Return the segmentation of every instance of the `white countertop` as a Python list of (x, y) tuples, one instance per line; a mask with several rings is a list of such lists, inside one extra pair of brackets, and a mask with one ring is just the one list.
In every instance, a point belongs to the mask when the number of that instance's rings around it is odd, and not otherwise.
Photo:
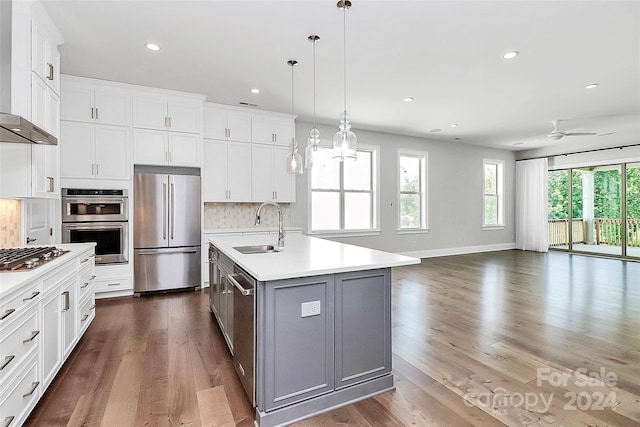
[(71, 251), (63, 255), (48, 262), (47, 263), (32, 270), (13, 272), (0, 271), (0, 299), (20, 286), (31, 282), (48, 273), (54, 269), (74, 259), (79, 254), (95, 246), (95, 243), (78, 243), (74, 244), (60, 244), (50, 245), (61, 249)]
[(277, 242), (277, 236), (213, 236), (209, 238), (210, 242), (259, 281), (266, 281), (344, 272), (366, 270), (414, 264), (419, 264), (422, 260), (415, 258), (366, 248), (303, 235), (292, 234), (285, 237), (285, 245), (280, 252), (260, 254), (243, 254), (234, 249), (235, 246), (260, 245), (266, 244), (274, 246)]

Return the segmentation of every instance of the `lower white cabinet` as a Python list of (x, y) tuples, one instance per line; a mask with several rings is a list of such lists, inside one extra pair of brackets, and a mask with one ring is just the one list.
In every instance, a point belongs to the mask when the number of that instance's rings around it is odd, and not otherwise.
[(93, 248), (79, 251), (61, 265), (28, 282), (20, 284), (0, 297), (0, 420), (7, 426), (21, 426), (56, 375), (95, 316), (94, 291), (93, 285), (94, 271)]

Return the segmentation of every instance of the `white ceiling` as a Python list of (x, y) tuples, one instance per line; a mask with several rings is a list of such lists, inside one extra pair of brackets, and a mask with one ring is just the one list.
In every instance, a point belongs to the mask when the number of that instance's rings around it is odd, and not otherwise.
[[(368, 129), (448, 141), (461, 137), (461, 142), (517, 150), (557, 147), (557, 152), (640, 143), (640, 1), (506, 1), (380, 1), (352, 0), (353, 6), (347, 13), (347, 63), (348, 107), (354, 129)], [(209, 101), (232, 105), (243, 101), (257, 104), (261, 109), (289, 112), (291, 104), (291, 69), (286, 63), (290, 58), (300, 61), (295, 70), (295, 111), (302, 120), (312, 121), (313, 46), (306, 38), (313, 33), (321, 37), (317, 45), (317, 116), (320, 123), (336, 124), (343, 107), (343, 14), (334, 1), (177, 1), (44, 0), (44, 4), (66, 41), (60, 48), (63, 73), (205, 94)], [(556, 142), (546, 139), (553, 119), (564, 119), (562, 131), (616, 133), (608, 136), (567, 137)], [(163, 48), (155, 54), (143, 47), (151, 40)], [(511, 61), (501, 55), (514, 49), (521, 54)], [(601, 86), (587, 91), (584, 86), (597, 82)], [(260, 95), (250, 94), (250, 88), (260, 88)], [(402, 102), (408, 96), (416, 98), (413, 103)]]

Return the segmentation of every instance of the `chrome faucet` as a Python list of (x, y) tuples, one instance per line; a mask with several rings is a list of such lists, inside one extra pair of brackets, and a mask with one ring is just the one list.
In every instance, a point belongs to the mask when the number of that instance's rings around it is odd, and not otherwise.
[(255, 223), (256, 225), (260, 224), (260, 216), (262, 208), (267, 205), (272, 205), (276, 207), (278, 211), (278, 242), (277, 247), (284, 247), (284, 240), (285, 234), (283, 224), (282, 213), (280, 205), (274, 202), (267, 201), (264, 202), (258, 207), (255, 218)]

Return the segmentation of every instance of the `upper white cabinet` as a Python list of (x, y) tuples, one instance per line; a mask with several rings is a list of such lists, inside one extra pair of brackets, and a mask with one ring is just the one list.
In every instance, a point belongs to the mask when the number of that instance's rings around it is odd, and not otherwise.
[(81, 79), (68, 76), (62, 76), (61, 120), (127, 126), (131, 124), (131, 96), (113, 85), (108, 85), (96, 83), (92, 84), (86, 79)]
[(204, 202), (252, 202), (251, 183), (251, 144), (240, 142), (204, 139), (204, 146), (203, 167), (202, 171), (203, 193), (202, 198)]
[(264, 201), (269, 200), (281, 202), (295, 202), (295, 175), (287, 173), (286, 166), (286, 157), (288, 153), (288, 148), (286, 147), (263, 144), (252, 144), (251, 150), (251, 156), (252, 172), (251, 170), (252, 196), (254, 201)]
[(252, 119), (249, 113), (242, 111), (238, 111), (229, 107), (225, 108), (220, 108), (217, 104), (205, 103), (204, 108), (203, 134), (204, 138), (212, 139), (251, 142), (252, 138)]
[(282, 117), (258, 116), (252, 118), (251, 124), (252, 130), (252, 141), (259, 143), (272, 143), (277, 145), (288, 146), (290, 145), (293, 134), (293, 125), (291, 117), (285, 118)]
[(139, 129), (135, 128), (133, 132), (134, 144), (134, 164), (140, 164), (163, 165), (186, 166), (200, 166), (200, 136), (196, 134), (172, 132), (161, 131), (149, 129)]
[(170, 98), (159, 96), (153, 96), (137, 95), (133, 97), (133, 126), (137, 128), (141, 128), (165, 130), (176, 132), (201, 133), (202, 107), (202, 100), (184, 100), (176, 98)]
[(32, 71), (44, 81), (56, 94), (60, 94), (60, 55), (58, 51), (58, 44), (61, 44), (60, 37), (56, 34), (57, 30), (51, 28), (52, 24), (47, 23), (48, 18), (39, 13), (35, 10), (31, 22), (31, 63)]
[(130, 131), (128, 127), (104, 125), (96, 125), (85, 123), (64, 121), (61, 127), (61, 142), (60, 146), (61, 168), (60, 175), (64, 178), (109, 179), (129, 179), (131, 175), (130, 138)]

